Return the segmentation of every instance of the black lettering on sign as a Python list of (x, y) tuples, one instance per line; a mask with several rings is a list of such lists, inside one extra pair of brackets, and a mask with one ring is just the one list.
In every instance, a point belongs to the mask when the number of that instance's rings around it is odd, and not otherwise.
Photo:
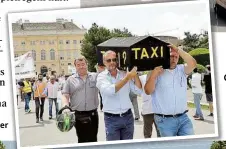
[(224, 79), (226, 82), (226, 75), (224, 75)]
[[(161, 47), (150, 47), (150, 48), (148, 52), (146, 48), (132, 48), (131, 50), (135, 52), (135, 60), (140, 60), (145, 58), (149, 59), (158, 58), (163, 58), (163, 46), (159, 46)], [(139, 55), (141, 56), (138, 56)]]

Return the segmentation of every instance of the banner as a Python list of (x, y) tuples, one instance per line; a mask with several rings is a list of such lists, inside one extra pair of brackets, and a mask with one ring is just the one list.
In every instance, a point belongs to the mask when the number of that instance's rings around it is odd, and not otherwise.
[(32, 56), (32, 52), (30, 51), (26, 53), (25, 54), (20, 56), (16, 58), (15, 59), (15, 75), (16, 79), (27, 78), (31, 78), (36, 76), (35, 72), (34, 61), (33, 57)]

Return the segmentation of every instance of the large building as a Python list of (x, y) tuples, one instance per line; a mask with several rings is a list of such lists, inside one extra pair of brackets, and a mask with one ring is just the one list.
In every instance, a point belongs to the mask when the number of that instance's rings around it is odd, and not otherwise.
[(14, 52), (14, 56), (17, 57), (22, 55), (29, 51), (32, 51), (32, 54), (35, 61), (36, 74), (41, 73), (47, 72), (49, 74), (55, 73), (60, 74), (68, 74), (68, 66), (73, 65), (74, 58), (75, 58), (81, 55), (81, 43), (83, 39), (87, 29), (79, 28), (75, 23), (74, 25), (73, 20), (69, 21), (64, 19), (56, 19), (56, 22), (52, 22), (32, 23), (27, 20), (24, 21), (20, 20), (12, 24), (13, 38)]

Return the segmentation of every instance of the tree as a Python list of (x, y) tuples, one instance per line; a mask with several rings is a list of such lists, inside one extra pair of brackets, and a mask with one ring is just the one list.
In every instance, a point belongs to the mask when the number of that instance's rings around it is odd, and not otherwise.
[(188, 52), (192, 50), (193, 49), (200, 48), (204, 48), (209, 49), (208, 34), (207, 30), (206, 32), (205, 30), (204, 33), (198, 34), (191, 34), (190, 32), (186, 32), (184, 33), (186, 37), (183, 39), (182, 43), (184, 47), (184, 50)]
[(0, 141), (0, 149), (5, 149), (6, 148), (4, 144), (3, 145), (2, 141)]
[(84, 38), (82, 42), (81, 49), (81, 54), (87, 59), (88, 63), (88, 70), (91, 71), (95, 71), (94, 67), (97, 62), (96, 51), (96, 49), (97, 45), (111, 38), (111, 34), (110, 30), (107, 29), (103, 27), (99, 27), (96, 23), (93, 23), (92, 26), (84, 36)]
[(212, 144), (210, 149), (225, 149), (226, 147), (226, 141), (214, 141)]
[(127, 31), (129, 30), (125, 28), (122, 30), (116, 28), (112, 30), (110, 30), (104, 27), (100, 26), (99, 26), (95, 23), (93, 23), (92, 26), (84, 36), (84, 40), (82, 41), (81, 50), (81, 54), (87, 59), (88, 63), (88, 70), (91, 71), (95, 71), (94, 65), (95, 66), (97, 62), (96, 49), (97, 51), (97, 45), (113, 37), (126, 37), (133, 36), (131, 32)]

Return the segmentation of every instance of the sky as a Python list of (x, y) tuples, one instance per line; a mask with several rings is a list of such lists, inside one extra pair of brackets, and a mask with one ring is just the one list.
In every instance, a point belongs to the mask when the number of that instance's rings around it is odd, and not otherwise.
[(180, 38), (184, 38), (184, 31), (189, 31), (193, 33), (200, 33), (204, 30), (208, 30), (210, 25), (209, 18), (209, 9), (206, 2), (200, 1), (188, 2), (165, 3), (149, 4), (145, 4), (124, 6), (104, 7), (88, 8), (76, 9), (48, 11), (35, 12), (17, 13), (13, 13), (9, 15), (10, 22), (15, 22), (21, 18), (24, 20), (28, 20), (31, 22), (54, 22), (58, 18), (62, 18), (70, 20), (73, 19), (73, 22), (80, 27), (83, 26), (88, 29), (91, 27), (92, 23), (96, 22), (99, 26), (103, 26), (109, 29), (117, 28), (121, 29), (125, 27), (131, 32), (136, 35), (141, 36), (148, 34), (156, 36), (161, 35), (165, 35), (174, 36)]

